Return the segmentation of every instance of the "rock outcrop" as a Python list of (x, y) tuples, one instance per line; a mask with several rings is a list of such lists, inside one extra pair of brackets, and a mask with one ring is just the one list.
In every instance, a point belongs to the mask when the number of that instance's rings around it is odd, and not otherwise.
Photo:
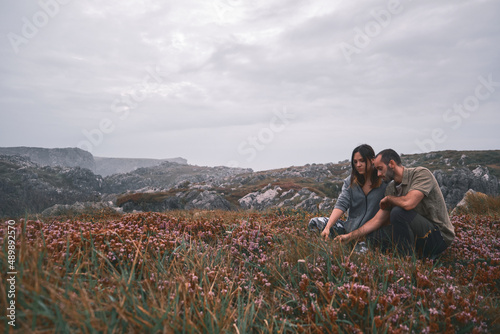
[(189, 165), (183, 165), (172, 162), (164, 162), (161, 165), (147, 168), (140, 168), (129, 173), (121, 174), (115, 174), (108, 177), (104, 178), (104, 192), (109, 193), (123, 193), (129, 191), (147, 190), (164, 191), (183, 183), (197, 184), (198, 183), (209, 183), (215, 185), (225, 182), (226, 179), (242, 173), (252, 173), (251, 169), (220, 167), (204, 167)]
[(335, 199), (321, 196), (306, 188), (303, 188), (297, 191), (293, 189), (284, 192), (281, 187), (277, 186), (272, 187), (270, 184), (268, 186), (258, 191), (247, 194), (239, 200), (239, 204), (243, 209), (264, 210), (275, 207), (286, 208), (301, 209), (310, 212), (330, 211), (334, 209)]
[(60, 167), (75, 167), (86, 168), (98, 175), (107, 176), (114, 174), (131, 172), (138, 168), (146, 168), (160, 165), (165, 162), (173, 162), (183, 165), (187, 165), (187, 160), (183, 158), (155, 159), (115, 158), (95, 157), (90, 153), (78, 148), (51, 148), (25, 147), (0, 147), (0, 155), (19, 156), (26, 158), (41, 166)]
[(72, 204), (78, 201), (100, 201), (101, 196), (102, 178), (92, 173), (89, 169), (61, 167), (40, 166), (25, 158), (18, 156), (0, 156), (0, 216), (15, 216), (27, 213), (38, 213), (55, 204)]
[(469, 207), (469, 203), (468, 203), (470, 199), (475, 197), (479, 198), (483, 200), (487, 200), (488, 197), (489, 196), (483, 193), (474, 191), (475, 190), (469, 189), (465, 194), (461, 201), (455, 206), (451, 213), (451, 215), (456, 215), (463, 214), (467, 213), (470, 209)]
[(467, 168), (455, 168), (452, 172), (448, 174), (441, 170), (437, 170), (433, 172), (439, 184), (444, 197), (449, 209), (454, 208), (462, 199), (468, 190), (472, 190), (493, 196), (498, 195), (499, 185), (498, 178), (490, 174), (487, 167), (479, 166), (472, 171)]
[(86, 168), (92, 171), (95, 171), (95, 162), (91, 153), (78, 148), (52, 148), (54, 149), (31, 147), (0, 147), (0, 155), (19, 156), (27, 158), (40, 166), (61, 167), (75, 167)]
[(158, 166), (166, 162), (176, 163), (180, 165), (187, 165), (187, 160), (183, 158), (159, 159), (144, 159), (122, 158), (114, 158), (98, 157), (94, 157), (95, 163), (95, 173), (104, 177), (116, 174), (128, 173), (133, 171), (139, 168), (146, 168), (151, 167)]

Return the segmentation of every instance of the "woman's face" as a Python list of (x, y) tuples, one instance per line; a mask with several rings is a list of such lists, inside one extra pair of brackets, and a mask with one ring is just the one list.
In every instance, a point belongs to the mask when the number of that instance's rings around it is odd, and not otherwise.
[(359, 152), (355, 152), (353, 159), (353, 164), (357, 171), (360, 175), (365, 175), (368, 169), (369, 170), (370, 169), (372, 165), (370, 160), (367, 161), (363, 158)]

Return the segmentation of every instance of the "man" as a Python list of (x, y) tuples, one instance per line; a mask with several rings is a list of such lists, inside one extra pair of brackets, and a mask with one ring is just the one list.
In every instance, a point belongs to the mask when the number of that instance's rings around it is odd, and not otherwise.
[(451, 244), (455, 237), (454, 228), (450, 221), (444, 199), (436, 179), (428, 169), (423, 167), (409, 168), (402, 166), (400, 157), (393, 149), (386, 149), (378, 154), (375, 159), (374, 164), (379, 176), (389, 183), (385, 192), (385, 196), (380, 203), (380, 209), (374, 217), (360, 228), (350, 233), (336, 237), (335, 241), (348, 241), (362, 237), (366, 235), (373, 236), (383, 227), (389, 224), (392, 228), (392, 240), (398, 251), (404, 254), (413, 254), (414, 250), (421, 256), (434, 258), (441, 253)]

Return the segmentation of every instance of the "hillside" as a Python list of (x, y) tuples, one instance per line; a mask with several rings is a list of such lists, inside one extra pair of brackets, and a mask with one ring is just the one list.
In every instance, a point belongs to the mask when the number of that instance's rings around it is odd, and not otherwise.
[(28, 159), (32, 162), (41, 166), (60, 167), (75, 167), (86, 168), (94, 172), (96, 168), (94, 158), (91, 153), (77, 148), (54, 148), (24, 147), (0, 147), (0, 155), (16, 156), (20, 156)]
[[(103, 205), (128, 212), (136, 211), (164, 211), (180, 209), (263, 210), (274, 208), (300, 209), (309, 212), (329, 214), (341, 189), (343, 179), (350, 174), (350, 164), (347, 160), (336, 163), (311, 164), (258, 172), (240, 168), (196, 166), (163, 161), (160, 165), (139, 168), (129, 172), (100, 177), (87, 169), (76, 167), (58, 167), (42, 166), (24, 158), (13, 156), (0, 156), (0, 185), (2, 205), (0, 215), (22, 215), (26, 213), (39, 213), (57, 204), (71, 205), (76, 202), (99, 202)], [(434, 173), (450, 210), (460, 201), (469, 189), (496, 196), (499, 192), (500, 151), (445, 151), (422, 154), (402, 155), (404, 166), (426, 166)], [(72, 209), (79, 211), (81, 203)], [(48, 210), (47, 215), (52, 213), (59, 210)]]
[(104, 177), (109, 176), (115, 174), (126, 173), (131, 172), (139, 168), (144, 168), (158, 166), (166, 162), (172, 162), (183, 165), (187, 165), (187, 160), (183, 158), (159, 159), (144, 159), (122, 158), (114, 158), (98, 157), (94, 157), (95, 163), (95, 173)]
[(433, 170), (441, 169), (445, 171), (451, 169), (459, 167), (465, 167), (471, 170), (475, 169), (479, 165), (487, 167), (492, 175), (500, 179), (500, 150), (474, 151), (460, 151), (449, 150), (445, 151), (433, 152), (422, 154), (402, 154), (401, 157), (404, 165), (409, 167), (414, 166), (423, 166)]
[[(162, 211), (173, 209), (192, 208), (193, 204), (186, 200), (186, 196), (193, 195), (194, 190), (205, 194), (206, 201), (199, 202), (201, 208), (223, 209), (227, 208), (264, 210), (271, 208), (287, 208), (300, 209), (310, 212), (329, 212), (333, 208), (336, 198), (340, 192), (343, 179), (350, 174), (350, 163), (346, 161), (336, 163), (320, 164), (311, 164), (258, 172), (243, 172), (227, 177), (214, 177), (196, 181), (191, 180), (187, 183), (172, 188), (162, 187), (162, 183), (152, 181), (164, 177), (159, 169), (146, 169), (134, 174), (131, 182), (126, 181), (129, 176), (113, 176), (121, 179), (120, 187), (130, 189), (127, 194), (119, 195), (117, 203), (127, 211), (137, 210), (144, 211)], [(446, 151), (422, 154), (402, 155), (403, 163), (409, 167), (422, 165), (434, 172), (450, 210), (461, 200), (469, 188), (490, 195), (498, 195), (499, 189), (498, 177), (488, 169), (499, 172), (500, 160), (500, 151)], [(222, 207), (215, 205), (210, 207), (210, 199), (220, 203), (220, 199), (227, 201)], [(156, 187), (148, 186), (148, 182), (155, 185)], [(111, 181), (106, 178), (105, 183)]]
[(0, 156), (0, 217), (11, 216), (18, 216), (26, 214), (38, 213), (55, 204), (72, 204), (78, 201), (100, 201), (101, 195), (102, 177), (93, 174), (90, 170), (78, 167), (58, 167), (40, 166), (23, 157), (15, 156)]
[(157, 159), (120, 158), (95, 157), (90, 153), (78, 148), (50, 148), (28, 147), (0, 147), (0, 155), (15, 156), (21, 156), (41, 166), (60, 167), (76, 167), (85, 168), (90, 170), (97, 175), (106, 176), (119, 173), (127, 173), (139, 168), (158, 166), (165, 162), (175, 162), (179, 164), (187, 164), (187, 160), (183, 158)]

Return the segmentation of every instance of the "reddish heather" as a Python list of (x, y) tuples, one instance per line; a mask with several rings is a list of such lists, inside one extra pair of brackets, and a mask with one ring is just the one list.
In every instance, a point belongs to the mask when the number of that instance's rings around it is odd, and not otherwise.
[[(498, 219), (488, 216), (452, 216), (457, 238), (451, 247), (436, 261), (403, 258), (374, 250), (361, 254), (355, 252), (352, 245), (339, 246), (322, 240), (305, 230), (309, 215), (301, 212), (275, 212), (270, 213), (186, 212), (134, 214), (91, 222), (87, 220), (73, 220), (45, 222), (35, 221), (17, 223), (17, 326), (26, 331), (52, 331), (85, 332), (110, 330), (120, 332), (280, 332), (317, 332), (321, 333), (354, 332), (418, 333), (443, 332), (450, 333), (461, 332), (484, 333), (499, 331), (500, 244)], [(0, 292), (0, 307), (6, 307), (7, 299), (5, 292)], [(0, 231), (1, 243), (6, 250), (6, 228)], [(7, 272), (7, 258), (2, 255), (1, 272)]]

